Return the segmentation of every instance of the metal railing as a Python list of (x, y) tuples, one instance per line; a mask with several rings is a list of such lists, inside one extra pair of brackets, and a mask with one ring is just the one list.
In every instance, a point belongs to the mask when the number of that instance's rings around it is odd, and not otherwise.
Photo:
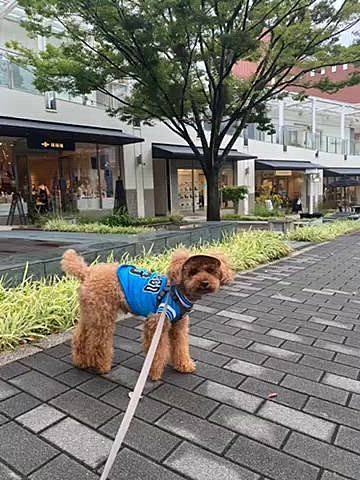
[[(15, 90), (38, 95), (44, 95), (43, 93), (38, 91), (34, 85), (34, 74), (31, 68), (24, 68), (10, 61), (8, 57), (8, 51), (0, 48), (0, 87), (4, 87)], [(105, 109), (109, 107), (111, 103), (103, 103), (99, 101), (97, 92), (87, 95), (74, 96), (66, 92), (56, 93), (56, 99), (98, 108)]]
[(274, 127), (275, 133), (271, 134), (261, 131), (254, 125), (250, 125), (244, 134), (247, 138), (259, 141), (297, 147), (306, 149), (317, 150), (328, 153), (332, 153), (346, 155), (360, 155), (360, 142), (347, 139), (315, 133), (302, 129), (297, 129), (291, 126), (285, 126), (281, 128), (276, 125)]

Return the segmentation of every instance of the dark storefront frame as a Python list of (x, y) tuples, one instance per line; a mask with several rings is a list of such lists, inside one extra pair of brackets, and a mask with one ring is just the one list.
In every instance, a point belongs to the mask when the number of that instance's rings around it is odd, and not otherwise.
[[(202, 170), (201, 164), (190, 146), (173, 144), (157, 143), (152, 143), (152, 156), (155, 165), (157, 161), (164, 161), (166, 166), (166, 198), (168, 210), (170, 213), (172, 210), (171, 179), (170, 177), (171, 163), (177, 161), (183, 161), (185, 163), (183, 168), (191, 170), (192, 174), (192, 211), (195, 212), (195, 195), (194, 174), (195, 170)], [(234, 180), (235, 178), (235, 162), (245, 160), (251, 160), (257, 158), (255, 155), (242, 153), (235, 149), (232, 149), (228, 156), (227, 165), (232, 165)], [(203, 154), (203, 149), (198, 147), (201, 157)], [(220, 154), (222, 153), (223, 149), (220, 149)]]
[[(75, 147), (76, 143), (82, 143), (93, 144), (96, 149), (96, 161), (98, 173), (99, 197), (99, 205), (101, 209), (103, 202), (100, 187), (100, 162), (99, 145), (118, 146), (143, 142), (142, 138), (125, 133), (121, 129), (117, 129), (71, 124), (66, 124), (58, 122), (51, 122), (0, 116), (0, 137), (8, 138), (12, 137), (25, 140), (27, 149), (26, 162), (26, 171), (27, 183), (24, 187), (23, 195), (26, 200), (31, 200), (31, 173), (29, 165), (28, 156), (29, 152), (51, 152), (60, 154), (67, 151), (75, 151)], [(16, 177), (16, 191), (18, 191), (18, 180)], [(17, 170), (17, 160), (15, 160), (15, 170)]]

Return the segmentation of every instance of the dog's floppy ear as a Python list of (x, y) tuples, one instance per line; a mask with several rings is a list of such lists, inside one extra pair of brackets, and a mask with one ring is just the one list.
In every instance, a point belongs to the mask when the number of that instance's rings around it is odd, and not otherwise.
[(168, 272), (169, 281), (173, 284), (177, 284), (181, 283), (182, 279), (182, 269), (185, 262), (190, 258), (191, 254), (188, 250), (182, 249), (178, 249), (180, 250), (176, 250), (172, 256)]
[(210, 255), (216, 258), (220, 263), (220, 269), (221, 277), (220, 279), (221, 285), (226, 285), (231, 283), (234, 279), (234, 271), (227, 256), (224, 253), (220, 252), (212, 252)]

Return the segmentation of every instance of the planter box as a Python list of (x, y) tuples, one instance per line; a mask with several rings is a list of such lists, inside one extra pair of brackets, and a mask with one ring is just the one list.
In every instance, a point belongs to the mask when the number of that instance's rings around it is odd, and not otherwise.
[[(82, 211), (95, 210), (100, 210), (100, 199), (98, 198), (81, 198), (76, 200), (76, 205), (78, 210)], [(112, 198), (103, 198), (103, 208), (104, 210), (113, 209), (114, 205), (114, 199)]]
[(294, 222), (291, 220), (270, 220), (268, 221), (271, 232), (272, 231), (283, 233), (287, 234), (286, 233), (294, 229)]

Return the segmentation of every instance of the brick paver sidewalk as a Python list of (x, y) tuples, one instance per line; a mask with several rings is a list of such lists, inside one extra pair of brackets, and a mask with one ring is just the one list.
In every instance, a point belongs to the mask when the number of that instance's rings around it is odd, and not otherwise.
[[(191, 340), (192, 354), (197, 361), (197, 375), (184, 375), (168, 370), (163, 382), (149, 383), (130, 431), (110, 476), (114, 480), (179, 480), (183, 478), (198, 480), (331, 480), (360, 479), (360, 294), (360, 235), (351, 235), (251, 273), (239, 275), (235, 284), (217, 296), (208, 297), (192, 315)], [(142, 362), (140, 339), (141, 322), (130, 318), (117, 326), (116, 347), (116, 365), (110, 374), (102, 377), (72, 368), (69, 344), (61, 345), (0, 368), (0, 479), (63, 480), (96, 480), (127, 404), (129, 391), (135, 384)]]

